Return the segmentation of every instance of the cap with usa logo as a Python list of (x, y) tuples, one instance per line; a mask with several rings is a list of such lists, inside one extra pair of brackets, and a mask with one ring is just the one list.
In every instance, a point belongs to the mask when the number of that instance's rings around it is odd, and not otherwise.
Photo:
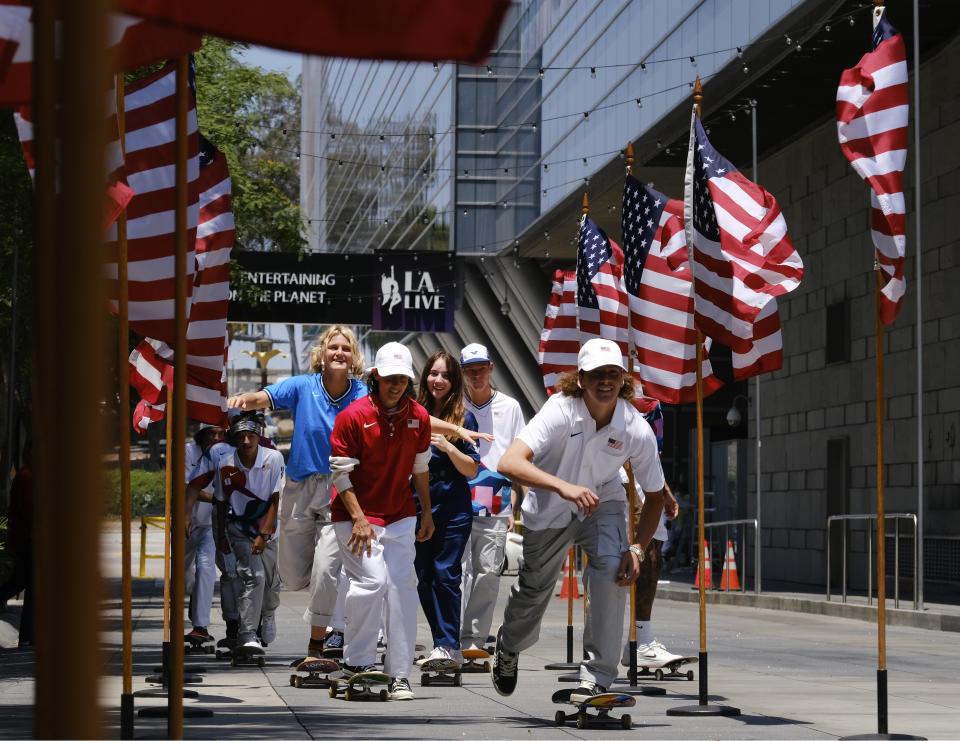
[(624, 369), (622, 353), (615, 342), (599, 338), (595, 338), (584, 343), (579, 352), (578, 359), (578, 370), (589, 371), (607, 365), (612, 365)]
[(413, 369), (412, 357), (408, 348), (397, 342), (388, 342), (377, 351), (374, 363), (370, 370), (376, 370), (380, 377), (384, 377), (396, 375), (406, 375), (412, 379), (416, 379)]

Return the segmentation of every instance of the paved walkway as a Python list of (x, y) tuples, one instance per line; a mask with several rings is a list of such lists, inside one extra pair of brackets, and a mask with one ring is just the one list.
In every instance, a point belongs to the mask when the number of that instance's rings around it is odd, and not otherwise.
[[(302, 652), (308, 631), (301, 618), (307, 595), (284, 592), (278, 614), (279, 639), (268, 650), (268, 666), (235, 668), (207, 657), (187, 657), (188, 666), (206, 666), (203, 683), (189, 686), (199, 691), (199, 699), (185, 700), (185, 706), (213, 709), (213, 718), (185, 720), (187, 738), (463, 738), (595, 738), (613, 733), (624, 737), (682, 739), (826, 738), (876, 731), (876, 629), (869, 622), (853, 618), (736, 604), (708, 604), (707, 617), (711, 702), (737, 706), (743, 714), (732, 718), (667, 717), (667, 709), (697, 702), (697, 681), (645, 682), (667, 690), (661, 697), (640, 697), (633, 711), (634, 730), (578, 730), (575, 726), (555, 727), (550, 696), (559, 686), (557, 672), (544, 670), (544, 664), (565, 659), (566, 602), (552, 599), (538, 644), (521, 656), (518, 691), (506, 699), (494, 692), (488, 674), (464, 675), (464, 687), (421, 687), (414, 673), (415, 701), (349, 703), (317, 689), (295, 689), (289, 685), (289, 661)], [(892, 624), (887, 630), (890, 731), (936, 738), (956, 738), (960, 709), (960, 642), (953, 633)], [(29, 737), (32, 719), (32, 651), (13, 649), (0, 652), (0, 736)], [(112, 595), (105, 605), (108, 673), (100, 687), (109, 738), (119, 738), (120, 654), (118, 583), (119, 531), (105, 533), (103, 557)], [(161, 580), (135, 580), (134, 615), (134, 690), (147, 687), (144, 678), (158, 662), (162, 628)], [(660, 599), (655, 609), (656, 634), (672, 651), (696, 654), (700, 624), (696, 605), (677, 599)], [(136, 737), (164, 737), (165, 720), (136, 718)], [(580, 651), (582, 602), (574, 610), (576, 651)], [(663, 584), (664, 590), (689, 595), (689, 585)], [(164, 702), (137, 698), (136, 709)], [(156, 576), (162, 563), (150, 561), (147, 572)], [(428, 630), (421, 620), (420, 641), (427, 642)], [(222, 636), (223, 625), (215, 621), (211, 631)], [(147, 550), (154, 550), (160, 534), (157, 530)], [(501, 601), (512, 580), (502, 582)]]

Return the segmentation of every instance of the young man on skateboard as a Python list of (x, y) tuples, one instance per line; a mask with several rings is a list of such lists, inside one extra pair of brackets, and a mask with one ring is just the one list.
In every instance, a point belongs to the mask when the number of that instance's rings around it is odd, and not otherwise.
[[(580, 666), (580, 685), (571, 700), (604, 693), (616, 676), (622, 638), (627, 588), (637, 578), (645, 547), (653, 535), (663, 507), (663, 476), (652, 429), (630, 402), (634, 393), (633, 379), (625, 373), (622, 356), (615, 342), (592, 338), (580, 348), (577, 371), (564, 374), (557, 382), (559, 393), (551, 397), (502, 456), (498, 470), (513, 481), (531, 487), (522, 505), (524, 524), (523, 565), (511, 591), (497, 639), (492, 678), (499, 694), (511, 695), (516, 686), (519, 653), (537, 642), (542, 617), (551, 597), (563, 559), (571, 545), (581, 545), (588, 558), (584, 576), (587, 604), (584, 644), (585, 658)], [(634, 544), (628, 544), (626, 528), (626, 494), (618, 470), (628, 460), (646, 497)]]
[[(368, 381), (370, 394), (352, 403), (336, 419), (331, 438), (330, 465), (337, 494), (330, 507), (348, 585), (345, 609), (346, 622), (343, 672), (347, 677), (373, 671), (377, 652), (377, 640), (383, 606), (387, 605), (387, 648), (383, 671), (392, 677), (388, 697), (397, 700), (414, 698), (408, 679), (416, 644), (418, 606), (417, 581), (414, 565), (415, 541), (427, 541), (433, 533), (428, 468), (430, 458), (431, 426), (428, 411), (411, 398), (414, 375), (410, 351), (399, 343), (389, 342), (378, 350)], [(422, 507), (420, 531), (416, 532), (417, 512), (410, 486), (411, 479)]]
[(236, 559), (236, 570), (242, 586), (238, 602), (240, 624), (237, 645), (262, 651), (257, 632), (261, 617), (272, 618), (279, 601), (276, 591), (276, 544), (273, 538), (277, 514), (279, 491), (285, 468), (282, 454), (277, 450), (261, 446), (259, 442), (263, 429), (263, 415), (250, 410), (237, 415), (231, 422), (226, 442), (217, 443), (206, 452), (193, 472), (188, 483), (188, 506), (208, 498), (201, 490), (214, 482), (218, 511), (217, 546), (223, 553), (232, 551)]
[[(472, 529), (464, 557), (463, 576), (463, 598), (465, 602), (461, 627), (461, 646), (468, 650), (483, 649), (490, 633), (504, 559), (507, 534), (513, 530), (515, 510), (521, 486), (515, 485), (506, 492), (493, 492), (490, 501), (479, 501), (475, 493)], [(464, 406), (476, 419), (479, 431), (493, 434), (495, 440), (479, 442), (481, 461), (486, 468), (495, 472), (503, 453), (525, 425), (520, 405), (515, 399), (491, 387), (490, 379), (494, 366), (486, 346), (473, 342), (461, 349), (460, 362), (464, 379)]]

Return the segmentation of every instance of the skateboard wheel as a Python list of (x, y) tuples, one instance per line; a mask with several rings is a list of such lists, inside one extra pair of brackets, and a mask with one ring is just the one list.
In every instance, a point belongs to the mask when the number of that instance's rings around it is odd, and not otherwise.
[(454, 677), (453, 683), (455, 687), (461, 687), (462, 685), (462, 675), (457, 673)]
[(566, 719), (566, 714), (561, 710), (556, 711), (554, 720), (556, 725), (561, 726), (565, 725)]
[(297, 689), (302, 688), (303, 680), (304, 679), (300, 676), (298, 675), (293, 678), (293, 684)]
[(430, 683), (429, 678), (430, 680), (429, 675), (425, 674), (424, 673), (421, 677), (421, 686), (427, 687)]
[(578, 729), (586, 729), (588, 726), (588, 720), (586, 715), (581, 714), (577, 716), (577, 725)]
[(265, 658), (261, 656), (257, 658), (257, 666), (261, 668), (265, 666)]
[(336, 682), (332, 682), (329, 687), (329, 696), (332, 698), (336, 698), (338, 691), (338, 685)]
[(291, 675), (289, 679), (289, 682), (290, 686), (295, 686), (295, 681), (296, 675)]
[(686, 674), (686, 677), (688, 681), (692, 681), (694, 678), (694, 673), (692, 670), (688, 670)]
[(214, 653), (215, 651), (214, 647), (210, 645), (206, 646), (205, 645), (204, 653), (209, 655)]
[(663, 671), (660, 669), (656, 669), (655, 674), (655, 679), (658, 681), (662, 681), (664, 677)]
[(482, 666), (484, 671), (488, 673), (492, 672), (491, 671), (491, 665), (489, 661), (484, 661)]
[(628, 730), (632, 728), (632, 718), (630, 714), (624, 714), (621, 718), (621, 725), (623, 729)]
[(231, 658), (231, 666), (234, 667), (238, 666), (237, 658), (233, 655)]
[(387, 690), (383, 689), (382, 688), (379, 692), (379, 697), (380, 701), (386, 701), (388, 698), (388, 694)]
[(352, 700), (354, 695), (353, 688), (349, 687), (348, 686), (345, 692), (345, 698), (348, 702)]

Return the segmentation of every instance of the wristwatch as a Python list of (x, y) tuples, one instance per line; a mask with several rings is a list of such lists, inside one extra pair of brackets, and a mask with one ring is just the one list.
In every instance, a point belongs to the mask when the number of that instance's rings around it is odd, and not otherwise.
[(628, 550), (636, 555), (638, 559), (638, 563), (642, 564), (645, 559), (645, 555), (644, 550), (640, 548), (640, 546), (635, 544), (631, 544), (628, 549)]
[(260, 532), (258, 535), (260, 537), (266, 542), (267, 542), (271, 539), (272, 535), (273, 534)]

